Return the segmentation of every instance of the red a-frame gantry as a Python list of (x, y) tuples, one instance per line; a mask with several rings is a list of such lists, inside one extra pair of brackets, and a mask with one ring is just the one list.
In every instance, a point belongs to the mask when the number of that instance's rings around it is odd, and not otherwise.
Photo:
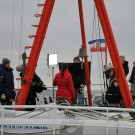
[[(38, 28), (37, 29), (36, 35), (32, 35), (29, 37), (33, 37), (35, 38), (32, 46), (31, 47), (31, 51), (27, 66), (26, 67), (26, 72), (24, 78), (24, 79), (26, 83), (23, 83), (17, 101), (16, 105), (24, 105), (27, 97), (30, 86), (36, 67), (39, 56), (43, 43), (47, 30), (50, 19), (52, 12), (54, 6), (55, 0), (45, 0), (45, 4), (41, 4), (37, 5), (40, 7), (43, 6), (43, 10), (41, 16), (40, 14), (36, 14), (37, 17), (41, 17), (39, 24), (40, 25), (32, 25)], [(116, 76), (120, 85), (120, 88), (124, 102), (125, 106), (128, 108), (130, 108), (132, 104), (132, 99), (130, 94), (128, 85), (126, 79), (123, 69), (120, 59), (119, 54), (116, 43), (114, 37), (111, 27), (104, 2), (104, 0), (94, 0), (95, 4), (99, 17), (104, 34), (108, 47), (112, 61), (113, 64), (116, 70)], [(87, 49), (86, 45), (86, 41), (84, 24), (83, 11), (82, 0), (78, 0), (79, 13), (80, 17), (80, 23), (81, 29), (82, 41), (83, 47)], [(91, 91), (90, 85), (90, 81), (88, 65), (88, 59), (86, 58), (84, 58), (85, 65), (85, 69), (86, 83), (88, 93), (89, 101), (89, 105), (92, 106)], [(19, 109), (17, 108), (17, 110), (21, 110)]]

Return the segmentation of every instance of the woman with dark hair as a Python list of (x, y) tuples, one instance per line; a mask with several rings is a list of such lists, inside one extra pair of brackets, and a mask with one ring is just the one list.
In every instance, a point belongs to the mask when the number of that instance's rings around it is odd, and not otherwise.
[(120, 101), (121, 103), (122, 97), (120, 91), (119, 85), (117, 79), (115, 78), (111, 81), (111, 85), (106, 92), (106, 96), (105, 97), (108, 102), (109, 103), (117, 105), (115, 106), (120, 106)]
[(67, 101), (71, 104), (69, 105), (72, 105), (72, 102), (76, 99), (75, 94), (74, 88), (73, 85), (72, 77), (70, 73), (67, 68), (67, 64), (63, 63), (62, 66), (62, 67), (59, 73), (56, 74), (54, 79), (53, 82), (53, 86), (58, 86), (58, 88), (56, 94), (56, 101), (58, 104), (59, 100), (58, 102), (59, 97), (62, 97), (64, 99), (69, 100)]

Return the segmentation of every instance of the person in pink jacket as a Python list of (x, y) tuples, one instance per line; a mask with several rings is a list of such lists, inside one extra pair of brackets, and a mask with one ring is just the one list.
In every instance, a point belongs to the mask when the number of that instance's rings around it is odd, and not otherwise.
[(71, 106), (74, 100), (75, 102), (76, 97), (75, 96), (75, 92), (73, 84), (72, 77), (70, 73), (67, 68), (67, 64), (63, 63), (62, 66), (62, 67), (59, 73), (56, 74), (54, 79), (53, 82), (53, 86), (58, 86), (58, 88), (56, 92), (56, 102), (58, 102), (58, 98), (61, 97), (65, 99), (67, 99)]

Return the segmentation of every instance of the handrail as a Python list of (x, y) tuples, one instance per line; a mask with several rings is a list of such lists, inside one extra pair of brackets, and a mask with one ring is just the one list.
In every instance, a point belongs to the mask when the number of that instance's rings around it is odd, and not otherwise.
[[(135, 112), (135, 109), (119, 108), (103, 107), (93, 107), (71, 106), (61, 106), (54, 104), (51, 104), (47, 105), (37, 105), (39, 106), (35, 105), (31, 106), (32, 105), (17, 105), (7, 106), (9, 105), (0, 106), (2, 113), (2, 115), (1, 120), (2, 118), (1, 125), (1, 135), (3, 135), (4, 128), (3, 130), (4, 122), (3, 124), (4, 120), (5, 117), (4, 116), (5, 111), (4, 108), (8, 108), (6, 109), (13, 108), (44, 108), (42, 109), (47, 108), (45, 109), (49, 108), (53, 108), (52, 109), (54, 112), (52, 118), (50, 118), (52, 121), (48, 123), (45, 120), (45, 124), (50, 125), (54, 126), (53, 127), (53, 135), (55, 135), (55, 131), (56, 125), (67, 125), (72, 126), (70, 125), (83, 126), (100, 127), (106, 127), (106, 135), (110, 134), (109, 133), (109, 128), (120, 128), (135, 129), (135, 127), (131, 127), (123, 125), (122, 126), (120, 125), (109, 125), (109, 111), (118, 111), (122, 112), (121, 111), (125, 113), (126, 112)], [(56, 118), (56, 115), (57, 109), (64, 109), (68, 110), (66, 109), (77, 110), (86, 110), (95, 112), (97, 109), (98, 111), (102, 111), (106, 112), (106, 123), (105, 123), (102, 125), (98, 124), (94, 124), (94, 125), (87, 120), (85, 120), (89, 123), (84, 123), (83, 120), (71, 119), (70, 120), (60, 119)], [(15, 117), (16, 120), (19, 117)], [(33, 124), (35, 125), (35, 123), (30, 123)], [(76, 111), (73, 113), (77, 113)], [(36, 124), (40, 125), (39, 123)], [(6, 120), (8, 119), (7, 117)], [(42, 126), (42, 121), (41, 124)], [(39, 111), (38, 109), (37, 111)], [(94, 109), (95, 111), (93, 111)], [(36, 110), (35, 111), (36, 113)]]

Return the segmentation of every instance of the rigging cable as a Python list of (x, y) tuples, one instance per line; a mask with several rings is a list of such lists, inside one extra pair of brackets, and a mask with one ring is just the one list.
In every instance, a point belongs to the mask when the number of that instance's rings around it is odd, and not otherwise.
[[(94, 34), (95, 22), (94, 24), (95, 20), (95, 5), (94, 8), (94, 12), (93, 21), (92, 34), (92, 40), (94, 40)], [(92, 60), (92, 51), (91, 53), (91, 62)]]
[[(103, 57), (103, 53), (100, 45), (101, 53), (101, 60), (102, 68), (103, 80), (104, 88), (103, 95), (105, 92), (105, 87), (106, 89), (105, 82), (105, 77), (103, 72), (104, 70)], [(101, 33), (100, 26), (100, 22), (98, 14), (97, 13), (98, 22), (98, 26), (99, 36), (99, 40), (101, 37)], [(101, 44), (101, 43), (100, 42), (100, 44)]]
[[(39, 6), (37, 6), (36, 14), (38, 14), (39, 11)], [(39, 17), (36, 17), (36, 24), (38, 24), (38, 22), (39, 20), (38, 19)], [(26, 52), (27, 49), (26, 48), (24, 48), (24, 53), (23, 54), (28, 52)], [(37, 0), (37, 5), (39, 4), (39, 0)], [(23, 10), (22, 10), (22, 19), (23, 19)], [(22, 9), (23, 9), (23, 6), (22, 6)], [(20, 52), (20, 55), (21, 55), (21, 52)], [(21, 47), (20, 48), (21, 48)], [(27, 54), (26, 54), (27, 55)], [(26, 64), (26, 63), (25, 64)], [(26, 65), (25, 65), (26, 66)]]
[(22, 4), (21, 2), (22, 6), (21, 9), (22, 7), (21, 14), (21, 18), (20, 31), (20, 41), (19, 54), (19, 66), (20, 64), (20, 59), (21, 53), (22, 41), (22, 34), (23, 22), (23, 7), (24, 1), (22, 0)]
[[(97, 52), (98, 63), (98, 67), (99, 73), (100, 84), (102, 84), (101, 70), (100, 67), (101, 67), (100, 63), (100, 59), (99, 52)], [(94, 14), (95, 18), (95, 29), (96, 35), (96, 39), (99, 38), (100, 38), (99, 35), (98, 36), (99, 32), (98, 33), (97, 35), (97, 20), (96, 11), (94, 12), (95, 16)], [(100, 88), (103, 94), (103, 92), (102, 85), (100, 85)], [(95, 7), (95, 6), (94, 5), (94, 7)], [(98, 30), (99, 31), (99, 28)]]
[[(99, 18), (97, 13), (98, 23), (98, 28), (99, 36), (99, 40), (101, 38), (100, 27), (100, 23)], [(101, 52), (101, 56), (102, 68), (102, 72), (103, 70), (103, 65), (104, 67), (103, 60), (103, 53), (100, 45)]]
[(12, 30), (11, 35), (12, 33), (11, 37), (12, 35), (11, 48), (11, 64), (12, 66), (12, 61), (13, 53), (13, 49), (14, 37), (14, 0), (13, 0), (12, 7), (13, 5), (13, 9), (12, 20)]
[(101, 69), (100, 66), (101, 68), (100, 59), (99, 52), (97, 52), (98, 62), (98, 67), (99, 73), (100, 85), (101, 83), (100, 88), (103, 94), (102, 81), (101, 73)]
[[(94, 13), (93, 22), (92, 35), (92, 40), (94, 40), (94, 32), (97, 40), (98, 34), (97, 33), (97, 29), (96, 16), (96, 8), (93, 2), (94, 8)], [(102, 84), (102, 82), (100, 72), (101, 72), (100, 69), (100, 62), (98, 52), (97, 53), (98, 61), (98, 65), (99, 69), (98, 67), (99, 71), (100, 84)], [(92, 51), (91, 53), (91, 63), (92, 61)], [(102, 86), (100, 86), (101, 91), (102, 90)]]
[[(96, 8), (94, 4), (94, 1), (93, 3), (94, 7), (93, 5), (94, 9), (94, 11), (93, 22), (92, 35), (92, 40), (94, 40), (94, 32), (97, 40), (98, 35), (97, 31), (97, 27), (96, 14)], [(102, 83), (102, 79), (100, 78), (102, 78), (100, 74), (101, 74), (100, 71), (101, 73), (100, 66), (100, 61), (98, 51), (97, 53), (98, 57), (97, 55), (98, 59), (98, 60), (99, 74), (100, 84), (103, 84)], [(103, 93), (103, 91), (102, 86), (100, 85), (100, 88)], [(93, 55), (92, 57), (92, 51), (91, 54), (91, 61), (92, 63), (92, 59)], [(91, 66), (91, 68), (92, 68), (92, 67)]]
[[(23, 21), (23, 3), (24, 5), (23, 1), (24, 0), (22, 0), (21, 5), (21, 18), (20, 22), (21, 20), (20, 27), (20, 39), (19, 37), (20, 41), (19, 52), (19, 64), (20, 66), (20, 61), (21, 57), (20, 59), (21, 54), (22, 40), (22, 35)], [(18, 88), (19, 88), (21, 84), (20, 83), (18, 80)], [(18, 77), (19, 79), (19, 75), (18, 73)]]
[[(94, 40), (94, 36), (95, 28), (95, 6), (92, 7), (94, 7), (93, 11), (94, 9), (93, 16), (93, 23), (92, 26), (93, 24), (92, 29), (92, 40)], [(91, 72), (92, 70), (92, 65), (93, 53), (91, 51)], [(94, 6), (94, 1), (93, 4)]]

